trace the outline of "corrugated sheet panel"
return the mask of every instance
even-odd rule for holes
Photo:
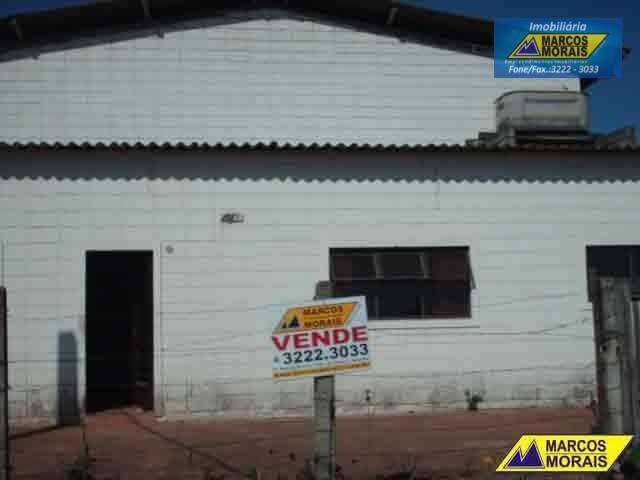
[[[571,144],[527,144],[515,146],[485,146],[454,144],[385,144],[353,143],[349,144],[339,143],[335,144],[327,143],[296,144],[288,143],[213,143],[201,142],[185,143],[181,142],[173,143],[140,143],[114,142],[110,143],[92,142],[77,143],[73,142],[66,143],[30,142],[25,143],[17,142],[12,143],[0,142],[0,150],[142,150],[190,150],[194,151],[203,150],[231,151],[235,150],[256,151],[320,151],[415,152],[570,152],[640,152],[640,145],[630,146],[606,146]]]

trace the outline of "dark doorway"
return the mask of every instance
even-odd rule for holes
[[[91,251],[86,253],[86,380],[87,384],[86,409],[91,412],[134,405],[147,409],[153,409],[153,257],[151,251]]]

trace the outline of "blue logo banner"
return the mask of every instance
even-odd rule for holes
[[[622,66],[622,19],[580,18],[559,19],[523,18],[499,18],[494,21],[494,77],[544,78],[587,78],[620,77]]]

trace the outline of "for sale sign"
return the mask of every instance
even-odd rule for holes
[[[367,326],[366,297],[350,297],[311,302],[303,305],[288,307],[278,322],[271,336],[273,355],[273,379],[297,378],[303,376],[319,376],[370,368],[370,353]]]

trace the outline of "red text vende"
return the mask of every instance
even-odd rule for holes
[[[328,346],[353,342],[359,343],[368,341],[366,326],[357,326],[349,328],[338,328],[330,330],[306,332],[301,332],[293,334],[272,335],[272,340],[276,348],[280,351],[291,349],[295,350],[321,346]]]

